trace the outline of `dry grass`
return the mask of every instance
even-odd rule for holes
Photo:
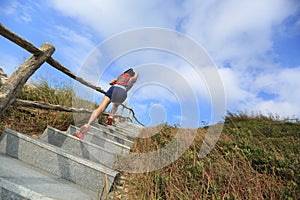
[[[187,150],[174,162],[160,170],[144,173],[123,173],[126,179],[125,188],[128,192],[127,197],[132,200],[177,199],[188,200],[205,199],[298,199],[300,192],[300,153],[299,149],[300,139],[300,122],[293,123],[280,120],[278,116],[248,115],[244,113],[234,114],[230,113],[226,117],[223,131],[214,149],[204,159],[199,159],[198,154],[201,148],[203,139],[207,129],[199,128],[194,140]],[[40,135],[48,125],[64,131],[69,125],[74,123],[72,114],[63,112],[49,111],[11,106],[0,118],[0,133],[7,127],[30,135]],[[72,105],[73,92],[68,85],[57,89],[51,89],[45,81],[36,87],[25,88],[19,98],[68,106]],[[135,141],[132,152],[141,153],[155,151],[164,147],[172,141],[180,129],[163,124],[159,129],[155,127],[147,128],[143,134],[152,137],[140,138]]]
[[[131,199],[183,199],[187,200],[202,199],[285,199],[297,199],[299,188],[296,175],[290,179],[286,179],[285,175],[280,175],[269,171],[263,172],[257,169],[256,164],[253,164],[253,160],[246,155],[243,149],[236,144],[237,140],[225,131],[233,130],[231,125],[227,125],[216,146],[210,154],[203,159],[199,159],[198,154],[200,150],[206,129],[198,128],[197,136],[188,150],[177,160],[165,168],[152,172],[140,174],[126,174],[127,179],[126,186]],[[168,144],[177,132],[177,128],[166,126],[158,134],[150,138],[137,140],[132,151],[135,152],[146,152],[153,151]],[[258,147],[259,144],[251,143],[251,145]],[[269,167],[276,167],[275,162],[274,165]],[[287,165],[281,167],[291,167]],[[256,155],[260,157],[265,155]]]

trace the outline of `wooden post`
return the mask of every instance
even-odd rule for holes
[[[40,48],[40,49],[42,53],[35,55],[33,55],[24,62],[11,76],[8,80],[0,89],[0,114],[2,114],[7,108],[10,105],[15,101],[17,97],[20,93],[23,87],[26,82],[30,77],[43,63],[49,59],[54,52],[55,50],[54,46],[48,43],[44,43]]]

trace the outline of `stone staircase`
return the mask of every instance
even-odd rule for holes
[[[114,163],[120,158],[126,156],[129,152],[135,138],[138,137],[141,127],[128,122],[115,124],[117,126],[109,126],[99,125],[90,127],[89,131],[82,141],[74,136],[79,127],[71,126],[64,132],[48,126],[40,138],[34,138],[7,128],[2,134],[0,138],[0,199],[3,200],[15,199],[19,200],[37,200],[45,199],[74,200],[107,199],[110,190],[119,172],[113,169]]]

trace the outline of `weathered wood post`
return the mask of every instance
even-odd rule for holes
[[[2,114],[7,108],[10,105],[14,102],[20,93],[23,87],[26,82],[30,77],[43,63],[49,59],[54,52],[55,50],[54,46],[46,42],[40,47],[40,52],[37,53],[28,58],[11,76],[8,80],[0,89],[0,114]]]

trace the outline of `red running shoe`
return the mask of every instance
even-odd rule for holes
[[[112,125],[113,119],[113,117],[109,116],[107,119],[106,123],[104,124],[108,125]]]
[[[86,134],[88,130],[88,126],[86,125],[84,125],[80,127],[79,131],[76,132],[75,135],[77,138],[82,139],[84,138],[84,134]]]

